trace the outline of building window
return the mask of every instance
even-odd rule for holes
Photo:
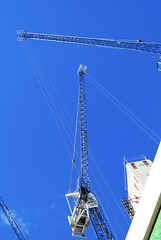
[[[149,164],[146,160],[142,162],[146,165],[144,166],[149,166]]]
[[[137,168],[135,164],[136,163],[131,163],[131,164],[134,169],[138,169]]]

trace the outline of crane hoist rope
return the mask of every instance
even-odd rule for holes
[[[73,174],[75,159],[75,154],[76,148],[77,138],[77,134],[78,122],[78,118],[79,104],[79,92],[78,94],[78,98],[77,107],[76,120],[75,129],[74,142],[73,147],[74,145],[73,150],[73,154],[72,163],[71,174],[70,183],[69,192],[71,192],[72,182]]]

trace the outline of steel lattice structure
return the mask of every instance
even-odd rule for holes
[[[110,230],[109,231],[109,226],[108,226],[103,213],[101,206],[93,208],[91,208],[89,210],[90,215],[90,219],[92,223],[93,227],[98,238],[98,240],[100,239],[101,240],[106,240],[106,239],[110,240],[114,239],[112,234]]]
[[[80,66],[78,70],[79,76],[79,84],[80,104],[80,117],[81,137],[81,187],[81,191],[83,188],[83,192],[81,192],[81,195],[86,195],[87,193],[87,197],[88,199],[88,194],[90,191],[89,183],[88,166],[88,157],[87,136],[87,127],[86,110],[86,106],[85,85],[85,74],[86,68],[81,65]],[[109,240],[114,239],[112,233],[109,229],[109,227],[106,222],[101,206],[100,207],[99,203],[97,207],[89,207],[89,211],[90,219],[92,223],[93,227],[98,238],[98,240]],[[86,192],[86,194],[83,193]]]
[[[26,240],[26,239],[22,233],[21,229],[19,228],[21,228],[15,220],[10,211],[4,202],[1,196],[0,197],[0,206],[6,217],[13,229],[19,240]]]
[[[84,72],[83,70],[79,72],[79,87],[80,105],[80,119],[81,137],[81,187],[85,188],[87,191],[88,193],[90,190],[89,180],[88,169],[88,156],[87,137],[87,130],[86,111],[86,106],[85,87],[85,79]]]
[[[83,232],[88,226],[88,216],[89,216],[98,240],[113,240],[114,238],[112,232],[108,226],[101,207],[97,202],[96,198],[90,191],[90,184],[88,170],[88,157],[87,134],[86,106],[85,85],[85,74],[86,68],[81,65],[78,70],[79,78],[80,109],[81,147],[81,174],[79,188],[79,192],[70,193],[66,194],[66,197],[76,198],[76,204],[73,211],[72,216],[68,216],[69,223],[72,228],[73,236],[80,236],[84,238],[85,236]],[[18,40],[22,41],[28,38],[33,39],[44,40],[73,43],[100,46],[107,47],[124,48],[143,51],[150,52],[149,44],[132,43],[124,42],[113,40],[107,40],[92,38],[87,38],[75,37],[52,35],[32,33],[28,33],[24,31],[18,31]],[[159,53],[160,55],[159,49],[157,52],[158,47],[154,46],[154,50],[151,49],[151,52]],[[137,46],[141,46],[141,48],[137,50]]]
[[[134,41],[127,40],[111,39],[87,38],[85,37],[63,36],[61,35],[43,34],[35,33],[30,33],[23,31],[19,30],[17,31],[18,35],[18,40],[22,41],[23,40],[30,38],[31,39],[43,40],[61,42],[72,43],[89,45],[105,47],[112,48],[133,50],[145,52],[161,55],[161,43],[157,42],[145,42],[140,40]]]

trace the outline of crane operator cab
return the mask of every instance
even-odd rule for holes
[[[88,228],[90,220],[89,213],[88,209],[91,208],[98,207],[98,204],[96,199],[94,195],[90,193],[87,194],[87,198],[83,199],[79,191],[75,191],[77,192],[69,193],[65,195],[68,203],[69,208],[71,212],[71,216],[68,216],[68,220],[70,225],[72,229],[72,235],[76,237],[86,238],[88,237],[84,234],[84,230],[85,230]],[[68,197],[72,198],[73,200],[73,210],[72,212],[72,207],[70,203]]]

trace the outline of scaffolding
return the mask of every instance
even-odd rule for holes
[[[131,204],[132,201],[135,201],[132,199],[128,199],[125,197],[123,198],[121,198],[121,202],[126,211],[132,221],[134,216],[135,215],[135,211]]]

